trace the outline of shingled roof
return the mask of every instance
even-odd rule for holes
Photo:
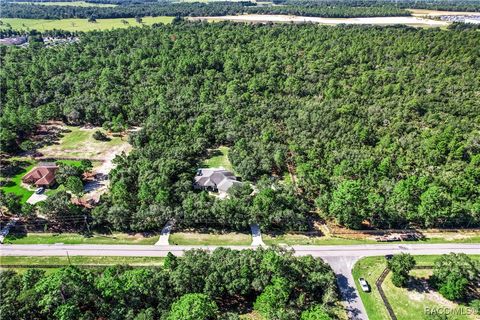
[[[231,172],[221,167],[219,168],[202,168],[197,171],[197,175],[195,177],[194,187],[198,189],[211,189],[215,191],[226,192],[234,185],[241,185],[241,181],[237,181],[237,177]]]
[[[39,187],[45,187],[53,185],[55,181],[55,173],[58,167],[55,163],[41,163],[25,175],[22,179],[23,182],[29,184],[34,184]]]

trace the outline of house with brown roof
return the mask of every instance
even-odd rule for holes
[[[55,174],[58,168],[58,166],[54,163],[41,163],[34,168],[23,177],[22,181],[27,184],[32,184],[38,187],[50,187],[55,184]]]

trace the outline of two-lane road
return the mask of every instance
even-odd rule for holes
[[[368,319],[363,305],[356,289],[351,271],[356,261],[362,257],[371,256],[379,256],[406,252],[415,255],[438,255],[450,253],[480,254],[480,244],[376,244],[370,245],[322,246],[292,246],[291,249],[295,250],[295,255],[310,255],[321,258],[330,264],[336,274],[338,282],[350,319]],[[169,251],[176,255],[182,255],[186,250],[201,249],[212,251],[220,246],[198,246],[192,245],[188,246],[128,245],[68,245],[60,244],[46,245],[38,244],[36,245],[0,245],[0,256],[63,256],[67,255],[74,256],[132,256],[155,257],[165,257]],[[255,248],[250,246],[226,246],[237,250]]]

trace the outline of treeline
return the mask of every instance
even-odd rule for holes
[[[402,0],[327,0],[273,0],[273,4],[308,6],[306,7],[315,6],[339,6],[362,7],[370,7],[393,6],[402,9],[426,9],[435,10],[458,11],[480,11],[480,0]],[[101,0],[90,0],[93,1],[103,1]]]
[[[309,6],[297,5],[275,6],[257,6],[253,2],[244,2],[183,3],[131,3],[121,4],[115,7],[84,7],[53,5],[45,5],[10,3],[0,3],[0,17],[9,18],[48,19],[77,18],[125,18],[151,16],[173,16],[177,17],[196,16],[215,16],[232,15],[248,13],[253,14],[282,14],[338,18],[384,16],[403,16],[410,15],[409,12],[390,5],[382,6],[355,7],[345,6]]]
[[[274,14],[293,15],[317,17],[336,18],[363,17],[399,16],[410,16],[410,13],[404,9],[398,8],[392,5],[374,6],[355,7],[343,4],[330,6],[331,5],[310,5],[298,4],[296,5],[268,6],[261,6],[249,7],[246,13],[259,14]]]
[[[191,225],[210,224],[239,229],[257,218],[263,228],[304,229],[309,211],[353,228],[430,227],[472,227],[480,225],[480,148],[478,142],[480,127],[480,101],[476,96],[480,83],[480,39],[476,30],[415,29],[406,27],[332,27],[312,25],[241,25],[225,23],[181,23],[165,26],[85,33],[78,43],[53,50],[44,48],[0,48],[0,93],[1,100],[0,137],[3,150],[13,152],[39,122],[57,118],[72,123],[88,122],[97,125],[114,120],[144,127],[130,138],[135,150],[127,157],[117,157],[117,167],[111,172],[111,191],[93,213],[98,220],[117,229],[157,228],[168,218],[177,217],[180,223]],[[221,145],[230,146],[229,158],[242,179],[258,185],[259,193],[251,195],[249,190],[238,190],[228,201],[213,200],[192,188],[193,176],[210,149]],[[294,175],[293,183],[284,177]]]
[[[337,291],[334,273],[321,259],[315,259],[310,256],[295,258],[291,254],[268,250],[255,250],[235,251],[221,247],[210,254],[204,251],[187,251],[181,259],[169,254],[163,267],[146,267],[112,266],[104,268],[92,269],[70,266],[47,273],[40,269],[29,269],[24,272],[0,271],[1,299],[0,311],[4,319],[60,319],[64,320],[85,319],[151,320],[156,319],[176,320],[181,319],[187,320],[240,319],[239,314],[249,313],[254,310],[267,319],[338,319],[334,312],[337,301]]]
[[[0,17],[7,18],[41,19],[90,18],[127,18],[151,16],[172,16],[176,17],[193,16],[216,16],[231,15],[248,11],[247,7],[254,5],[253,2],[242,2],[228,3],[224,2],[206,3],[141,3],[137,4],[133,3],[124,4],[113,7],[84,7],[52,5],[21,4],[0,2]]]

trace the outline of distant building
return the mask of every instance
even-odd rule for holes
[[[231,172],[222,168],[202,168],[197,171],[197,175],[195,176],[194,187],[196,189],[218,192],[227,192],[232,186],[237,185],[241,185],[243,182],[238,181],[236,176]]]
[[[21,36],[18,37],[5,38],[1,39],[0,40],[0,44],[7,45],[21,45],[28,42],[27,37]]]
[[[23,177],[22,181],[27,184],[32,184],[38,187],[50,187],[55,184],[55,174],[58,168],[58,166],[54,163],[41,163],[34,168]]]
[[[465,23],[480,24],[480,16],[475,16],[477,17],[465,18]]]

